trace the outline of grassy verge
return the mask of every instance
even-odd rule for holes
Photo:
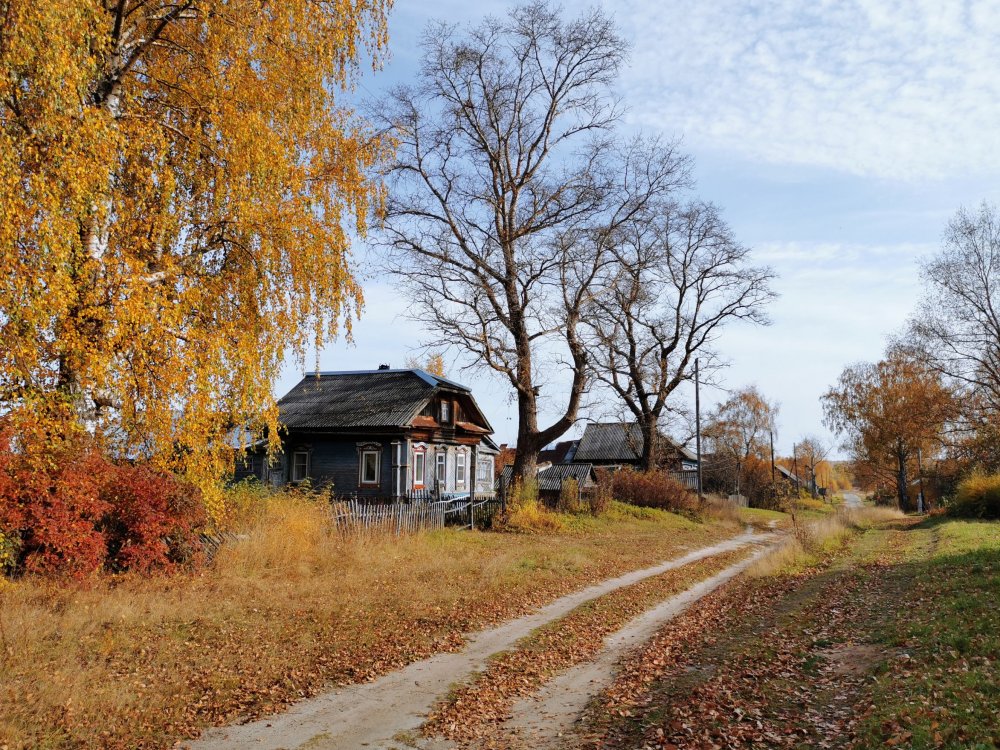
[[[885,663],[873,686],[870,707],[859,730],[859,746],[900,745],[915,748],[992,748],[1000,746],[1000,522],[934,519],[913,529],[921,537],[923,554],[907,556],[894,572],[899,607],[877,619],[871,633],[873,640],[895,655]]]
[[[446,530],[398,538],[342,539],[335,534],[316,507],[306,501],[286,498],[267,504],[243,530],[243,539],[223,547],[213,567],[197,575],[149,578],[97,579],[73,588],[30,578],[0,587],[0,746],[15,748],[99,747],[104,748],[166,747],[207,727],[260,716],[332,685],[364,681],[431,654],[461,647],[464,633],[519,615],[581,586],[675,556],[733,534],[737,528],[721,522],[700,522],[669,513],[616,505],[602,518],[566,517],[561,533],[524,535]]]
[[[607,594],[584,604],[558,620],[539,629],[518,643],[516,647],[495,657],[485,671],[470,682],[457,688],[442,705],[438,706],[422,729],[425,736],[438,736],[462,743],[481,738],[509,718],[511,707],[517,698],[528,696],[557,674],[592,657],[602,649],[605,638],[654,605],[725,569],[752,553],[752,549],[741,549],[692,563]]]

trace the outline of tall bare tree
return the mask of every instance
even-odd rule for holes
[[[689,180],[687,163],[668,142],[618,139],[613,130],[622,113],[611,89],[625,54],[625,45],[606,16],[596,10],[566,21],[545,1],[517,7],[504,19],[489,18],[467,31],[441,23],[426,31],[417,84],[396,89],[377,111],[398,143],[397,158],[387,176],[390,186],[383,229],[392,267],[413,300],[412,314],[437,336],[434,347],[460,349],[474,364],[499,374],[511,384],[518,403],[518,451],[514,475],[532,475],[540,448],[563,434],[574,423],[588,384],[588,354],[580,331],[582,312],[612,256],[610,238],[630,218]],[[540,374],[556,366],[568,370],[569,391],[556,419],[546,426],[539,426]]]
[[[963,209],[949,222],[941,251],[924,264],[922,272],[926,292],[909,327],[910,339],[917,344],[929,364],[965,389],[970,397],[966,404],[973,404],[995,415],[1000,411],[1000,217],[995,206],[983,203],[975,214]]]
[[[587,317],[595,376],[616,394],[639,423],[643,439],[642,466],[648,469],[656,464],[660,450],[660,422],[667,409],[669,398],[682,383],[692,378],[693,361],[697,354],[709,362],[716,358],[712,345],[725,324],[740,319],[766,325],[765,305],[775,297],[768,284],[774,275],[769,268],[750,265],[750,249],[738,243],[714,206],[697,201],[686,204],[671,203],[651,206],[619,229],[615,236],[614,263],[607,268],[611,279],[594,299]]]

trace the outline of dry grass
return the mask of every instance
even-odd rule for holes
[[[221,550],[213,567],[197,575],[150,578],[101,578],[73,588],[30,578],[0,588],[0,747],[97,747],[104,748],[166,747],[204,727],[262,715],[332,684],[362,681],[428,655],[461,646],[463,633],[512,617],[580,586],[664,559],[731,534],[734,529],[719,522],[704,523],[659,511],[615,507],[604,517],[566,516],[561,533],[507,534],[444,530],[403,537],[342,538],[329,526],[323,507],[301,495],[248,499],[230,518],[232,530],[244,536]]]
[[[839,506],[836,512],[815,519],[797,522],[788,539],[773,552],[757,561],[748,571],[751,576],[765,576],[787,573],[814,565],[826,555],[844,546],[850,538],[860,530],[874,527],[903,517],[902,513],[894,509],[874,507],[850,508]]]

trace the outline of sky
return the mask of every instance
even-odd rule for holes
[[[785,455],[804,434],[818,434],[833,445],[837,440],[823,428],[820,398],[847,364],[880,358],[888,336],[901,329],[921,292],[918,264],[938,247],[947,222],[959,208],[1000,199],[1000,1],[919,0],[711,0],[632,0],[600,3],[632,47],[618,90],[627,109],[623,129],[682,138],[682,148],[694,158],[697,195],[718,205],[740,241],[754,249],[754,259],[775,269],[778,300],[770,307],[770,327],[732,326],[717,345],[728,364],[715,387],[703,389],[703,402],[709,408],[737,388],[752,384],[781,405],[776,448]],[[336,341],[318,353],[322,370],[372,369],[382,362],[401,367],[421,343],[420,326],[406,318],[407,303],[387,281],[365,271],[366,312],[354,328],[354,342]],[[474,24],[486,13],[502,15],[510,3],[397,0],[390,19],[390,59],[381,72],[363,78],[361,91],[373,95],[392,84],[412,80],[418,58],[420,32],[432,18]],[[501,442],[514,442],[517,411],[504,382],[459,369],[461,362],[448,362],[450,376],[471,386]],[[301,377],[301,368],[289,362],[275,388],[280,397]],[[566,15],[593,5],[566,0]],[[367,251],[362,241],[353,250],[362,263]]]

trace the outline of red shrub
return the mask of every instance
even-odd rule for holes
[[[682,484],[663,471],[638,472],[628,469],[613,472],[611,476],[614,498],[637,506],[657,508],[672,511],[693,510],[697,503],[693,494]]]
[[[144,573],[156,568],[169,568],[191,554],[195,546],[198,528],[204,523],[204,511],[197,490],[171,476],[159,474],[144,466],[116,465],[101,456],[95,448],[79,441],[40,452],[20,446],[16,450],[8,434],[0,434],[0,534],[15,541],[17,549],[16,567],[27,572],[83,578],[101,568],[118,571],[133,570]]]
[[[106,548],[103,536],[96,527],[108,509],[99,496],[99,487],[105,463],[89,454],[77,456],[52,456],[24,455],[11,451],[8,444],[0,449],[0,531],[19,537],[19,559],[26,571],[50,574],[57,573],[74,577],[83,577],[99,568],[103,564]]]
[[[147,573],[156,568],[168,569],[190,557],[195,546],[198,529],[204,525],[206,518],[200,495],[194,487],[168,475],[157,473],[147,466],[114,465],[99,493],[109,508],[100,524],[107,544],[106,567],[113,570]]]

